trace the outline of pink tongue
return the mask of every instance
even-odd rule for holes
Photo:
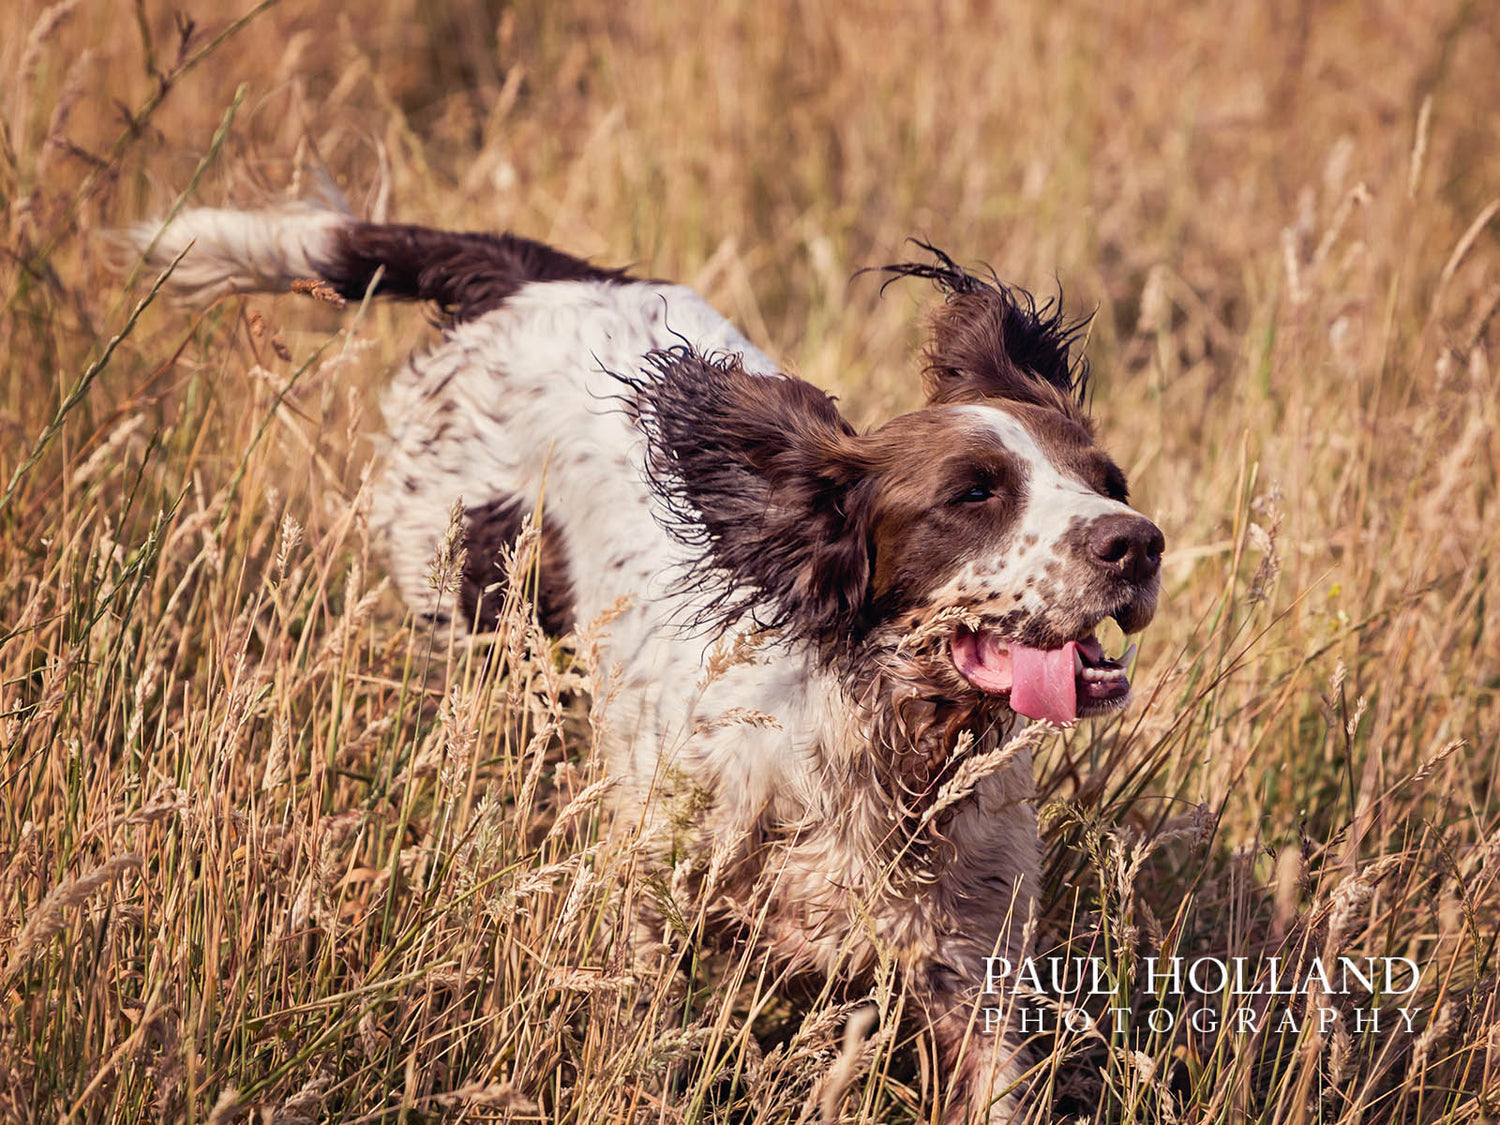
[[[1012,678],[1010,705],[1012,710],[1027,717],[1062,724],[1073,723],[1077,718],[1075,663],[1074,652],[1080,645],[1071,641],[1060,648],[1044,650],[1009,644]]]

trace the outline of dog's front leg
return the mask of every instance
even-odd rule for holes
[[[935,1043],[940,1072],[946,1078],[945,1121],[950,1125],[998,1125],[1022,1120],[1025,1099],[1022,1079],[1030,1064],[1022,1045],[1025,1027],[1011,985],[1029,951],[1040,860],[1030,756],[1022,750],[1007,769],[984,779],[976,788],[974,802],[947,827],[948,838],[964,845],[932,891],[938,909],[930,956],[911,965],[909,979],[918,1010]]]
[[[1013,995],[985,991],[985,958],[977,953],[963,958],[960,967],[932,962],[912,972],[911,995],[917,1003],[917,1016],[935,1045],[945,1125],[999,1125],[1020,1121],[1024,1108],[1025,1075],[1030,1063],[1022,1043],[1020,1016]]]

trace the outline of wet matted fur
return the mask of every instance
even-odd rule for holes
[[[555,631],[625,602],[603,653],[602,673],[615,697],[606,747],[613,801],[663,841],[712,857],[714,923],[733,940],[752,942],[784,968],[862,986],[882,955],[898,964],[916,1019],[936,1041],[948,1120],[1005,1121],[1019,1108],[1026,1061],[1009,1016],[989,1035],[977,1013],[1004,1000],[982,994],[987,956],[1023,957],[1040,865],[1026,715],[1062,722],[1123,707],[1130,691],[1125,659],[1105,658],[1093,630],[1107,616],[1134,633],[1156,608],[1162,533],[1127,506],[1125,477],[1096,443],[1086,408],[1085,368],[1070,357],[1076,328],[1049,306],[924,246],[930,260],[887,267],[892,276],[929,278],[944,292],[925,357],[926,406],[859,433],[824,392],[780,369],[691,289],[600,268],[526,238],[360,223],[340,213],[300,206],[253,212],[199,209],[134,234],[159,265],[185,252],[171,283],[199,299],[316,279],[352,298],[370,293],[436,302],[446,319],[441,343],[397,372],[382,401],[390,448],[372,512],[398,586],[416,611],[447,621],[427,574],[456,500],[466,507],[470,553],[453,628],[486,629],[506,578],[496,557],[546,491],[539,615]],[[756,657],[704,676],[710,645],[733,632],[755,636]],[[691,793],[693,813],[684,827],[678,798]],[[721,721],[726,713],[759,716],[755,723]]]

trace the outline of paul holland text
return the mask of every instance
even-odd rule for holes
[[[1321,956],[1289,967],[1274,955],[1262,962],[1243,957],[1145,958],[1143,962],[1145,1005],[1105,1008],[1114,1031],[1141,1024],[1154,1033],[1172,1032],[1180,1020],[1197,1033],[1300,1033],[1310,1020],[1319,1033],[1329,1033],[1343,1016],[1345,1029],[1352,1033],[1413,1032],[1420,1006],[1376,1007],[1374,999],[1411,997],[1420,985],[1421,971],[1415,962],[1403,957],[1336,958],[1326,962]],[[1104,958],[1025,958],[1013,965],[1006,957],[987,957],[983,993],[1021,998],[1052,998],[1058,1005],[1015,1005],[1010,1015],[1021,1034],[1062,1030],[1081,1034],[1102,1021],[1078,1006],[1087,997],[1114,997],[1117,993]],[[980,1009],[983,1030],[993,1034],[1006,1025],[1006,1005]],[[1335,1007],[1326,1001],[1353,994],[1370,999],[1365,1005]],[[1185,1002],[1188,997],[1221,999],[1216,1007]]]

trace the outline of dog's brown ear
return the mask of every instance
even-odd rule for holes
[[[798,378],[747,373],[736,356],[705,356],[683,346],[649,355],[650,368],[631,383],[638,420],[648,439],[647,475],[661,502],[668,530],[694,553],[683,587],[695,595],[694,624],[722,630],[746,617],[752,626],[778,629],[785,638],[812,642],[825,655],[861,631],[870,582],[869,470],[860,453],[861,440],[826,394]]]
[[[1072,347],[1088,320],[1070,322],[1063,317],[1060,298],[1039,305],[1029,292],[965,270],[945,253],[923,242],[915,243],[935,259],[930,263],[903,263],[882,267],[892,278],[911,276],[932,280],[945,295],[945,302],[932,316],[929,342],[925,351],[924,383],[930,405],[1003,399],[1058,408],[1086,426],[1087,363],[1071,361]]]

